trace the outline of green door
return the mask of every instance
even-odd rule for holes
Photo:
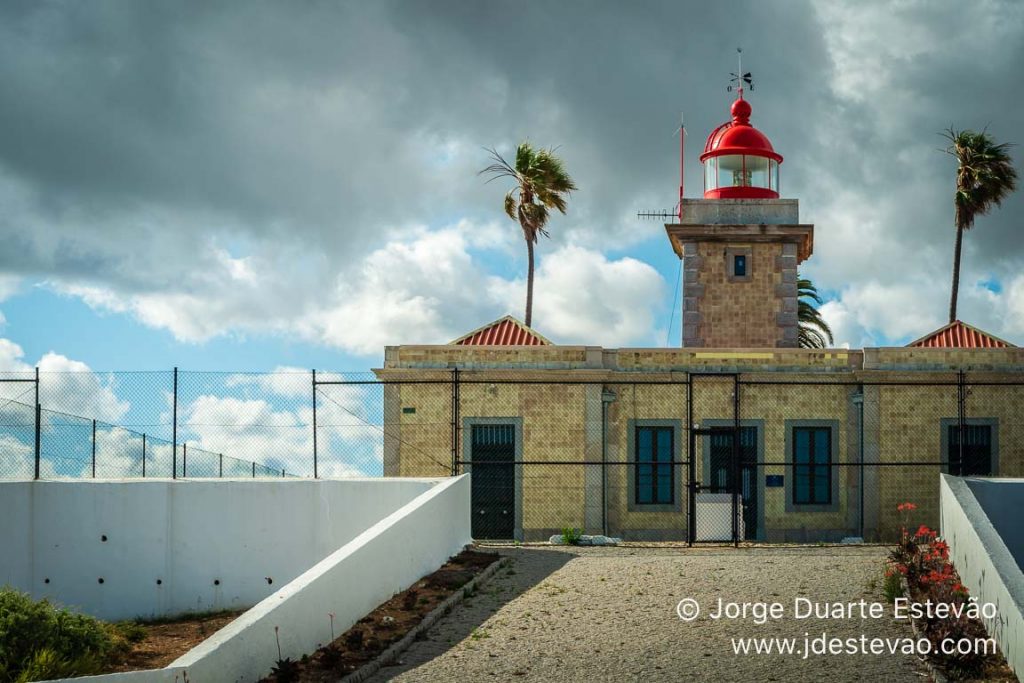
[[[513,539],[515,528],[515,424],[471,425],[471,470],[472,535],[474,539]]]

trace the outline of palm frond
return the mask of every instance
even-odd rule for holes
[[[798,299],[798,343],[801,348],[827,348],[835,343],[833,334],[828,324],[822,316],[818,308],[824,301],[811,280],[798,277],[797,281]]]
[[[514,188],[509,190],[505,197],[504,204],[504,211],[511,219],[516,220],[517,218],[517,201],[515,196],[516,188]]]
[[[797,279],[798,298],[808,298],[814,301],[818,304],[822,304],[823,300],[817,291],[816,287],[810,279]]]
[[[807,349],[812,348],[829,348],[825,339],[819,331],[813,328],[804,327],[799,329],[798,334],[798,339],[799,347]]]
[[[518,180],[519,176],[515,169],[493,148],[484,148],[489,154],[494,162],[478,172],[478,175],[487,175],[492,176],[486,181],[489,183],[497,179],[504,177],[509,177]]]
[[[985,131],[957,130],[951,127],[942,134],[950,143],[945,151],[956,159],[958,164],[954,202],[956,228],[966,230],[971,229],[977,217],[986,214],[994,207],[998,207],[1005,198],[1016,189],[1017,173],[1009,153],[1010,143],[998,143]]]

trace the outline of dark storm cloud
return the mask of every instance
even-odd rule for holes
[[[700,193],[697,154],[707,132],[728,116],[727,73],[735,69],[735,46],[745,47],[745,68],[755,72],[754,118],[784,155],[784,194],[801,198],[805,219],[818,222],[818,260],[809,266],[820,284],[834,290],[872,280],[898,285],[898,267],[947,268],[952,165],[938,153],[938,131],[949,125],[981,127],[1012,141],[1022,128],[1017,69],[1023,58],[1021,16],[1008,3],[981,3],[966,26],[961,5],[929,3],[901,7],[857,3],[852,17],[831,5],[800,3],[453,2],[355,3],[6,3],[0,10],[0,183],[2,271],[108,289],[118,297],[154,291],[208,297],[224,283],[210,274],[223,267],[209,241],[229,251],[263,255],[280,296],[236,301],[225,325],[253,316],[286,317],[350,273],[364,255],[410,225],[494,219],[500,188],[483,186],[474,172],[486,161],[480,146],[508,146],[526,137],[541,145],[558,145],[581,188],[555,237],[598,249],[660,234],[660,226],[628,218],[636,208],[673,205],[677,163],[672,133],[682,109],[689,128],[689,195]],[[1019,269],[1020,199],[1014,198],[971,236],[969,262],[1009,277]],[[829,220],[856,222],[861,211],[878,225],[858,253],[855,227],[839,230],[829,247]],[[915,247],[926,256],[908,263]],[[971,41],[955,40],[970,29]]]
[[[322,4],[196,4],[176,8],[140,3],[8,5],[0,79],[5,95],[0,111],[0,157],[7,169],[39,192],[39,209],[59,216],[69,211],[95,217],[91,231],[113,232],[118,240],[130,239],[133,219],[154,205],[185,217],[210,215],[201,225],[178,226],[185,234],[209,230],[211,217],[222,216],[259,235],[285,223],[316,242],[342,235],[345,242],[397,221],[476,208],[494,201],[472,175],[439,181],[429,162],[410,149],[411,136],[461,139],[474,146],[508,143],[529,136],[541,144],[560,144],[584,182],[581,197],[600,216],[637,191],[672,187],[675,178],[671,134],[677,110],[685,107],[696,132],[723,118],[725,73],[732,68],[732,32],[739,15],[751,26],[773,23],[814,40],[813,19],[794,5],[783,15],[756,2],[750,9],[681,9],[677,3],[645,3],[639,10],[622,4],[562,3],[516,7],[492,3]],[[791,57],[751,44],[771,98],[785,101],[821,57],[819,45]]]

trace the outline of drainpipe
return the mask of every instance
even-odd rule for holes
[[[602,388],[601,401],[602,399],[602,459],[601,463],[602,493],[601,499],[602,503],[602,535],[609,536],[607,513],[608,509],[607,502],[607,491],[608,487],[607,470],[608,461],[607,452],[607,434],[608,412],[610,404],[616,400],[616,393]]]
[[[862,540],[864,539],[865,515],[864,504],[865,506],[865,488],[864,455],[865,451],[864,444],[864,394],[863,385],[859,385],[857,393],[852,396],[853,403],[858,406],[858,429],[859,473],[859,535]]]

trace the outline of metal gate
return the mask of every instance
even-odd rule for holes
[[[741,540],[757,537],[757,456],[755,428],[740,424],[739,376],[735,374],[709,373],[694,373],[689,376],[688,397],[689,469],[688,474],[689,504],[687,524],[689,544],[705,542],[716,543],[732,542],[736,546]]]

